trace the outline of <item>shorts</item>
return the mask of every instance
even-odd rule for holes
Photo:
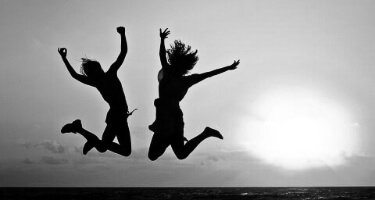
[[[107,113],[106,119],[105,122],[109,125],[114,125],[118,124],[127,123],[127,119],[129,116],[127,112],[128,111],[124,111],[117,109],[110,109]]]
[[[149,129],[160,136],[164,137],[165,138],[179,138],[177,139],[183,138],[184,123],[183,118],[183,114],[178,104],[179,103],[175,104],[168,102],[164,102],[159,99],[155,99],[156,114],[156,118],[153,124],[149,126]]]

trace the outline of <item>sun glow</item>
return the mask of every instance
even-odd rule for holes
[[[348,112],[336,102],[326,99],[314,92],[300,89],[288,89],[269,92],[252,103],[250,116],[243,123],[242,131],[245,138],[241,139],[246,148],[256,156],[269,163],[288,169],[302,169],[325,166],[337,166],[345,163],[345,159],[355,151],[356,145],[356,137],[355,130],[358,124],[353,122]]]

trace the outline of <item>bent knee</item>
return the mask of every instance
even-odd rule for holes
[[[149,152],[148,154],[148,158],[152,161],[158,160],[157,159],[161,156],[154,153]]]
[[[187,154],[183,153],[177,153],[176,156],[179,160],[183,160],[187,158],[189,156]]]
[[[152,161],[154,161],[158,159],[158,157],[154,155],[150,155],[149,153],[148,158]]]
[[[121,153],[121,155],[125,156],[126,157],[130,156],[131,154],[131,149],[125,149],[127,150],[123,150]]]
[[[107,151],[109,149],[105,147],[97,147],[96,150],[97,148],[98,152],[103,153]]]
[[[149,156],[148,158],[152,161],[158,160],[157,159],[157,157],[155,157]]]

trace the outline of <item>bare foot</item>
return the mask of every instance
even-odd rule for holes
[[[64,125],[61,130],[61,133],[78,133],[76,132],[83,128],[80,120],[78,119],[76,120],[71,123]]]

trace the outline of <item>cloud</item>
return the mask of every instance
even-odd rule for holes
[[[46,164],[53,165],[59,165],[68,163],[68,160],[64,159],[61,159],[48,156],[43,156],[41,160],[41,162]]]
[[[363,153],[358,153],[360,154],[354,154],[348,155],[344,154],[342,155],[346,161],[350,164],[350,163],[354,164],[352,163],[364,162],[371,163],[375,163],[375,158],[374,156]]]
[[[29,149],[33,147],[37,147],[40,146],[46,150],[50,152],[55,153],[61,154],[66,152],[66,148],[56,141],[52,140],[46,140],[42,142],[38,143],[33,143],[28,140],[24,139],[21,139],[16,142],[19,144],[19,145],[27,149]]]
[[[65,153],[65,149],[62,145],[55,141],[51,140],[46,140],[42,142],[39,145],[43,147],[45,149],[53,153]]]
[[[245,165],[252,166],[260,166],[264,164],[262,161],[257,158],[253,156],[248,152],[241,150],[226,150],[220,149],[222,150],[214,150],[207,152],[198,153],[193,155],[194,157],[194,161],[199,164],[200,167],[210,168],[220,170],[218,169],[222,170],[226,169],[230,171],[241,169],[241,166]]]
[[[27,158],[28,159],[23,160],[22,163],[28,165],[34,164],[34,162]]]
[[[85,156],[96,157],[106,157],[111,158],[122,157],[121,155],[114,153],[110,151],[109,151],[102,153],[98,152],[94,147],[92,150],[88,152]],[[74,147],[74,152],[79,153],[77,154],[83,155],[83,147]]]
[[[74,162],[73,160],[74,164],[80,165],[93,164],[97,164],[104,163],[94,158],[90,157],[82,157],[78,160],[74,160]]]
[[[25,148],[29,149],[29,148],[37,146],[37,144],[34,144],[28,140],[24,139],[19,139],[17,142],[17,144]]]
[[[211,161],[215,162],[219,161],[219,157],[211,155],[207,156],[207,159]]]

